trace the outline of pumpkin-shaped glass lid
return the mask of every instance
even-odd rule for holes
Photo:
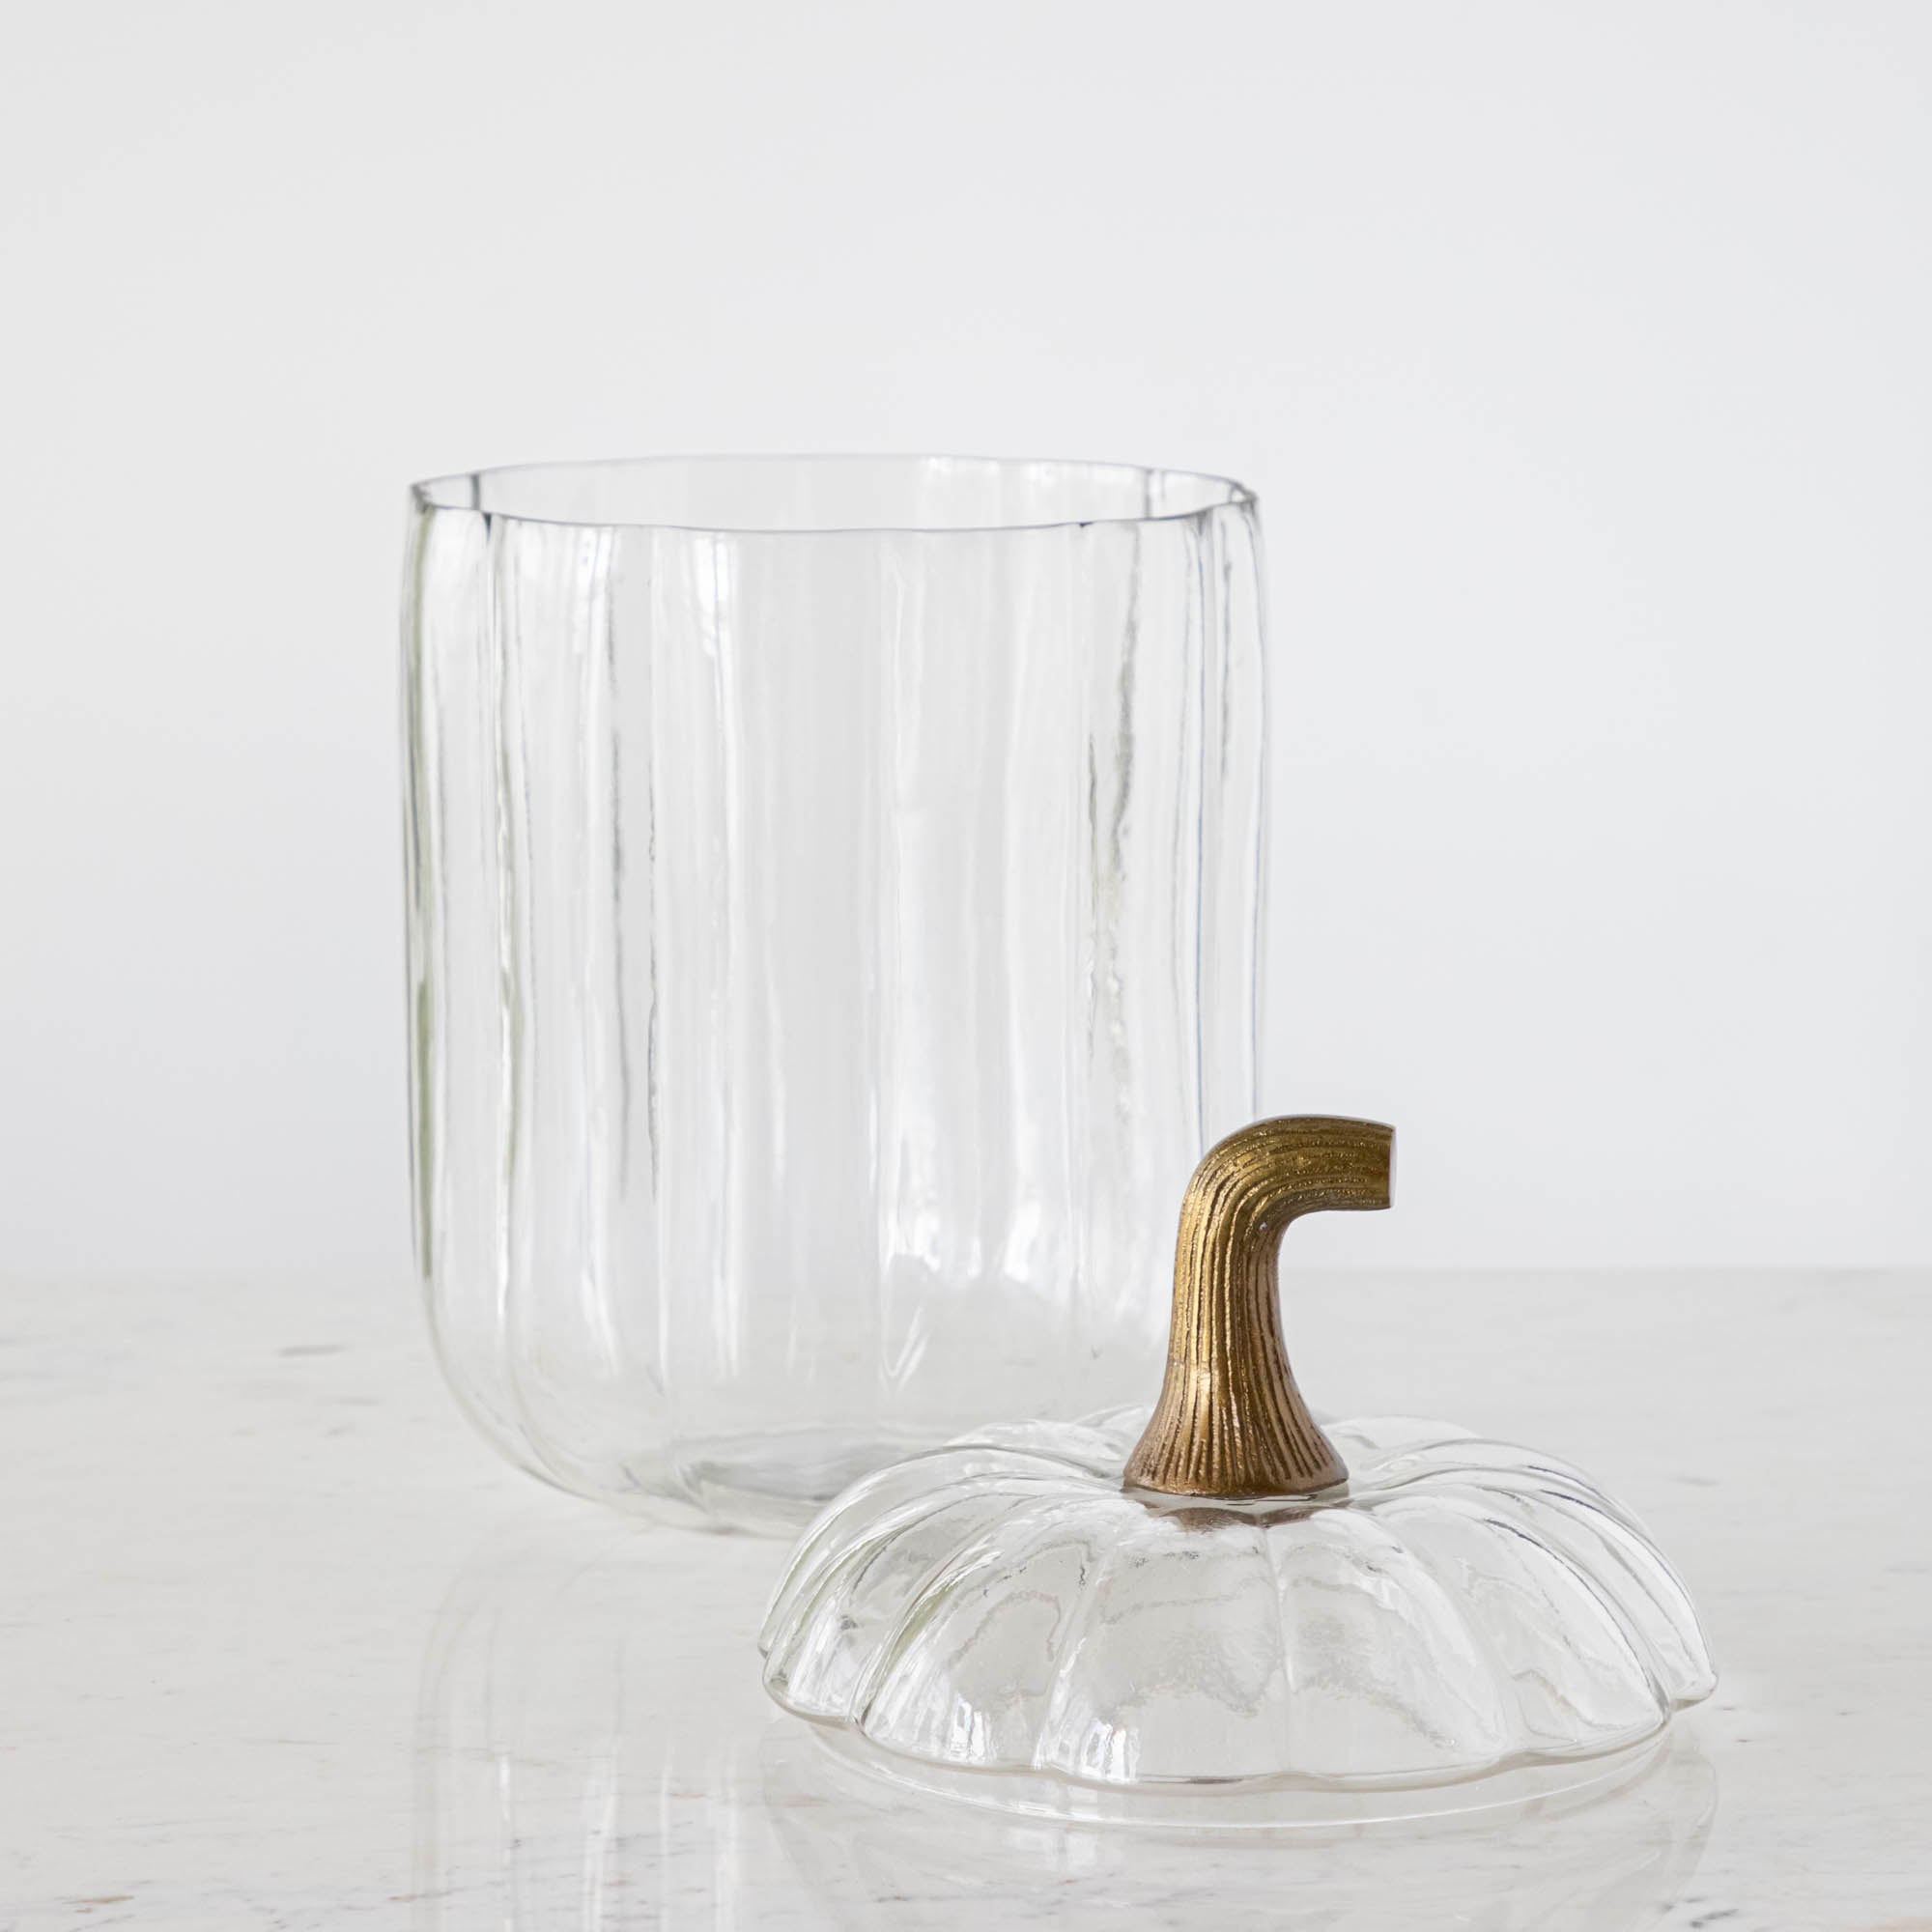
[[[1318,1425],[1296,1390],[1282,1342],[1275,1264],[1282,1230],[1304,1212],[1387,1206],[1393,1134],[1377,1123],[1306,1116],[1260,1122],[1223,1141],[1201,1161],[1181,1208],[1167,1375],[1154,1408],[988,1429],[867,1476],[824,1511],[795,1550],[762,1631],[768,1690],[782,1705],[904,1780],[1001,1806],[1068,1816],[1259,1824],[1481,1804],[1607,1775],[1715,1684],[1696,1618],[1682,1585],[1639,1523],[1571,1464],[1445,1424],[1376,1417]]]

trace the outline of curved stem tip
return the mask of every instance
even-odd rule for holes
[[[1156,1492],[1232,1500],[1305,1495],[1343,1481],[1347,1467],[1308,1412],[1293,1378],[1282,1338],[1276,1268],[1280,1236],[1289,1223],[1304,1213],[1334,1209],[1379,1209],[1389,1206],[1393,1129],[1378,1123],[1331,1117],[1293,1117],[1257,1122],[1221,1141],[1204,1156],[1189,1184],[1180,1213],[1167,1367],[1159,1402],[1124,1473],[1127,1485]]]

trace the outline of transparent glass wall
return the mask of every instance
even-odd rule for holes
[[[1255,502],[1237,484],[1132,467],[933,458],[716,459],[531,468],[451,477],[416,487],[405,594],[411,982],[417,1245],[438,1348],[453,1388],[483,1432],[519,1463],[569,1489],[638,1508],[683,1504],[727,1523],[786,1530],[866,1468],[993,1417],[1075,1417],[1159,1382],[1176,1204],[1203,1149],[1252,1115],[1264,716]]]

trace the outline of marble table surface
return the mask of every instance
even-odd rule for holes
[[[625,1521],[502,1468],[463,1425],[436,1377],[412,1293],[401,1284],[285,1281],[6,1291],[0,1315],[0,1928],[181,1932],[775,1927],[1264,1926],[1617,1932],[1641,1926],[1756,1932],[1932,1932],[1932,1435],[1925,1397],[1932,1279],[1902,1274],[1301,1276],[1293,1330],[1302,1381],[1329,1411],[1419,1409],[1572,1455],[1646,1517],[1701,1603],[1723,1680],[1645,1777],[1597,1804],[1480,1819],[1304,1834],[1284,1845],[1174,1840],[1017,1824],[857,1783],[762,1698],[752,1638],[781,1546]]]

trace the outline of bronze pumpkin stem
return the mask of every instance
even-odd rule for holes
[[[1305,1495],[1344,1481],[1347,1466],[1312,1418],[1293,1381],[1281,1333],[1277,1271],[1280,1236],[1292,1220],[1316,1210],[1386,1208],[1390,1200],[1393,1129],[1377,1123],[1330,1117],[1293,1117],[1255,1122],[1221,1141],[1204,1156],[1189,1183],[1180,1211],[1168,1356],[1162,1393],[1123,1476],[1130,1487],[1169,1494],[1236,1500]]]

